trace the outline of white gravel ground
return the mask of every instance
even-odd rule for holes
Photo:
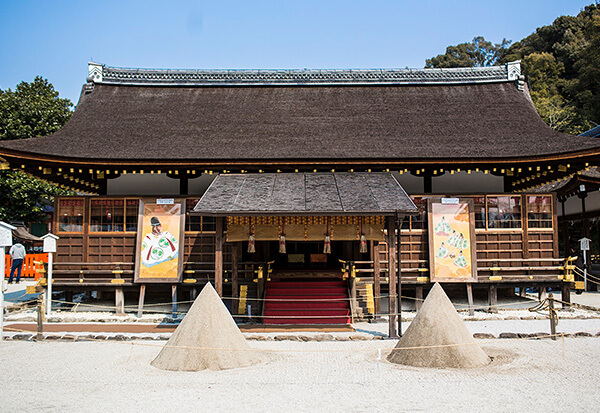
[[[470,370],[438,370],[393,365],[385,361],[386,352],[394,346],[395,340],[376,340],[357,342],[250,342],[251,348],[268,352],[270,361],[253,367],[224,371],[172,372],[156,369],[149,364],[165,342],[118,343],[114,342],[41,342],[7,341],[0,343],[0,364],[3,377],[1,411],[95,412],[100,411],[154,412],[179,411],[231,412],[236,411],[362,412],[417,411],[449,412],[470,410],[497,412],[516,411],[542,412],[563,411],[597,411],[600,398],[598,391],[600,355],[598,338],[567,338],[563,340],[477,340],[494,360],[488,367]],[[382,349],[382,360],[377,363],[378,349]]]

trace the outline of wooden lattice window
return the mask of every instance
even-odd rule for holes
[[[84,212],[84,199],[60,199],[58,206],[58,232],[83,232]]]
[[[195,214],[190,213],[198,202],[198,199],[186,199],[186,212],[185,231],[188,232],[211,233],[216,231],[216,219],[213,217],[202,216]]]
[[[487,196],[487,202],[488,228],[497,229],[495,228],[516,229],[521,228],[521,196]]]
[[[92,199],[90,202],[90,232],[135,232],[137,229],[137,224],[139,209],[139,201],[132,199]]]
[[[127,199],[125,202],[125,232],[136,232],[137,230],[139,209],[139,200],[135,199]]]
[[[546,229],[551,229],[553,226],[553,215],[552,196],[546,195],[531,195],[527,197],[527,216],[529,228]]]
[[[486,229],[486,201],[484,196],[483,196],[473,198],[474,202],[473,204],[474,208],[475,224],[475,228],[479,228]]]
[[[122,232],[124,228],[124,200],[104,199],[93,199],[90,203],[90,232]]]

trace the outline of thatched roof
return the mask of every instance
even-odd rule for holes
[[[339,173],[293,173],[235,174],[219,175],[214,181],[195,207],[194,212],[205,214],[225,215],[274,214],[350,215],[359,214],[393,215],[397,212],[406,213],[416,212],[417,208],[394,177],[388,173]]]
[[[105,76],[85,86],[75,112],[65,127],[51,136],[0,143],[0,154],[18,156],[25,153],[63,159],[156,162],[182,161],[197,162],[281,162],[334,160],[339,161],[365,160],[384,161],[394,160],[467,161],[529,158],[600,149],[600,139],[562,134],[547,127],[537,114],[523,85],[506,65],[485,70],[449,69],[442,71],[433,69],[386,71],[304,71],[291,72],[229,71],[195,72],[122,70],[115,74],[105,67]]]

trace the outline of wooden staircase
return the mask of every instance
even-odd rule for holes
[[[263,319],[264,324],[351,324],[350,308],[347,285],[345,281],[339,280],[296,280],[275,280],[267,282],[265,294],[264,315]]]

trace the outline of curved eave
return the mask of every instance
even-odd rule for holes
[[[155,166],[191,167],[195,166],[202,167],[217,165],[234,166],[266,166],[337,165],[420,165],[428,165],[432,164],[443,165],[523,163],[540,162],[554,162],[600,156],[600,148],[594,148],[582,151],[576,151],[553,154],[518,157],[442,158],[420,158],[416,159],[406,158],[401,159],[395,158],[381,159],[377,158],[317,159],[306,158],[266,159],[207,159],[203,160],[195,159],[135,159],[88,158],[60,156],[15,150],[0,147],[0,156],[6,157],[9,162],[11,157],[25,161],[43,162],[55,164],[77,164],[115,166],[137,166],[142,165]]]

